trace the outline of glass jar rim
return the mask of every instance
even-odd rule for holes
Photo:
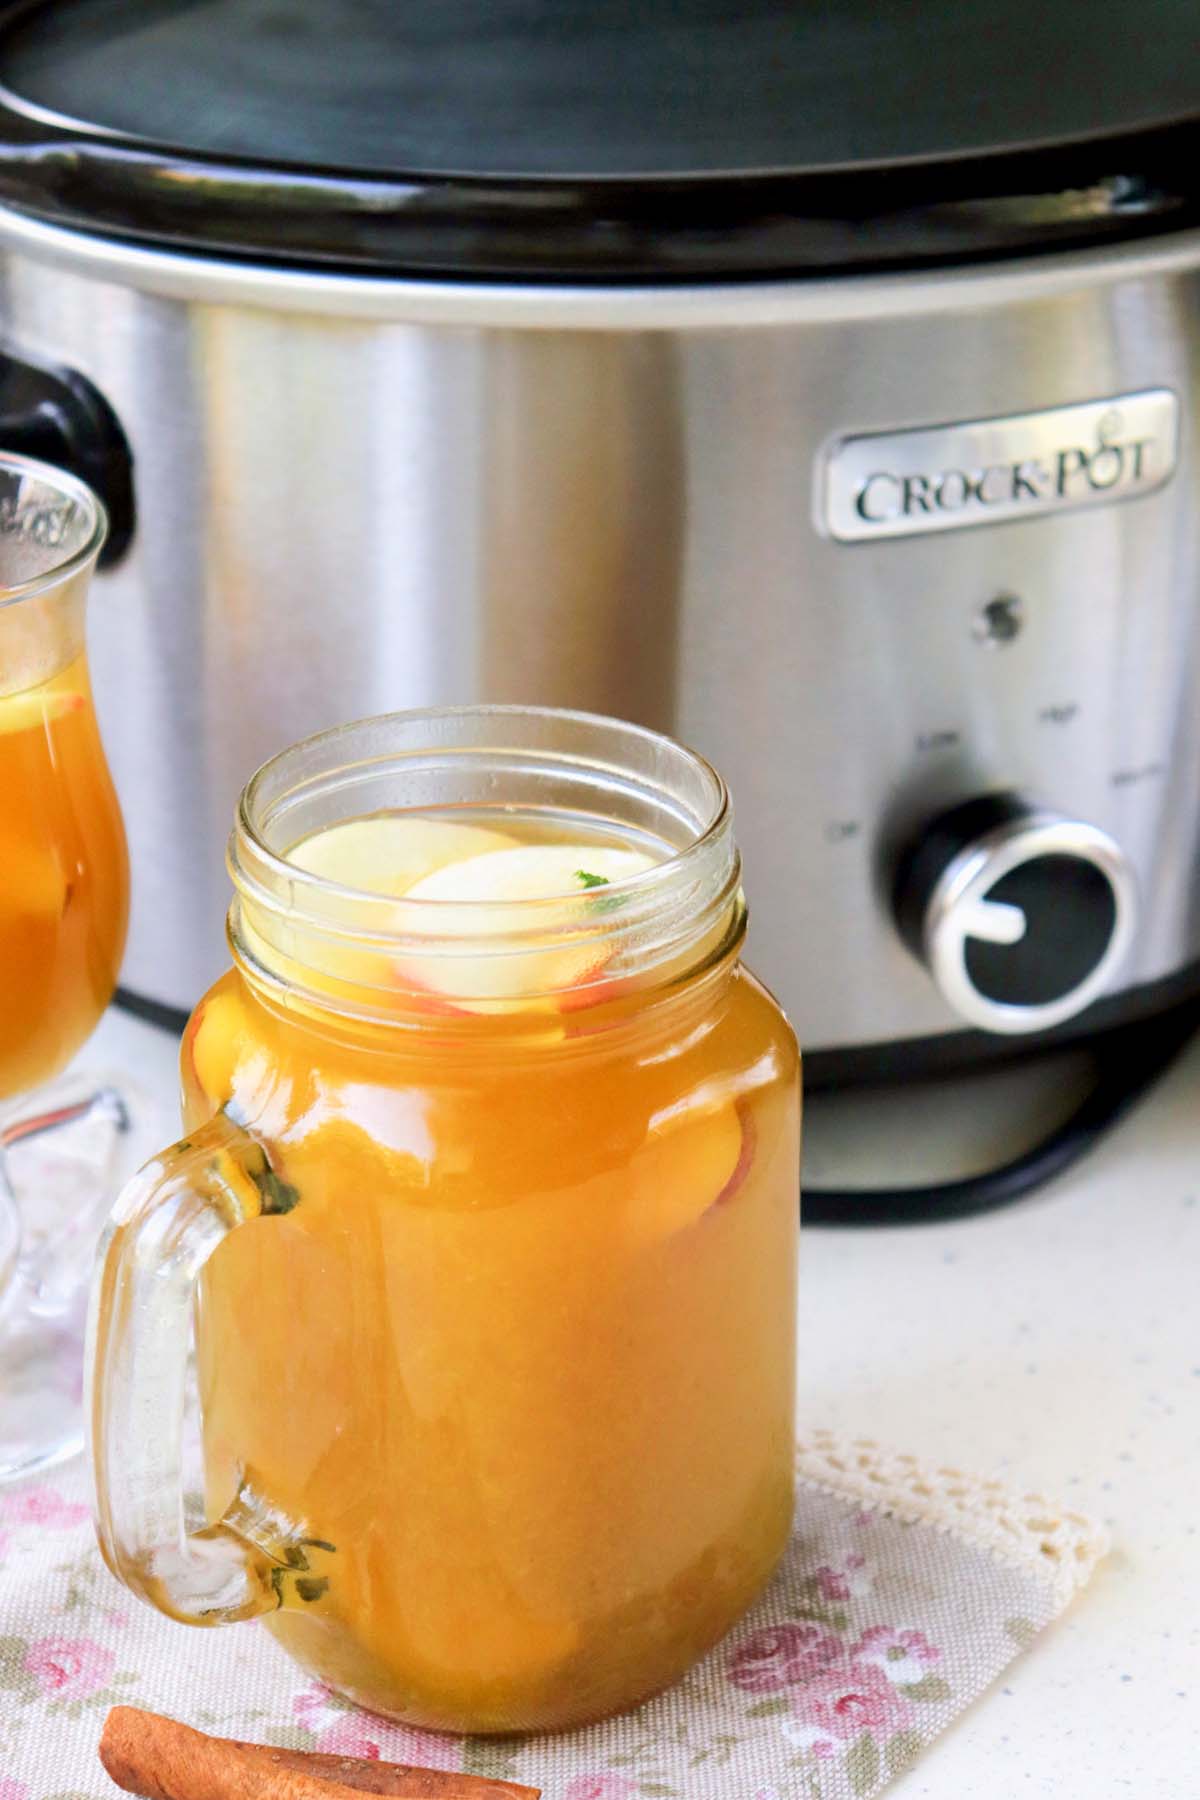
[[[363,897],[364,891],[299,868],[265,842],[254,810],[266,781],[297,755],[346,742],[365,728],[424,723],[437,724],[472,719],[530,719],[608,729],[667,749],[687,759],[712,785],[711,815],[697,830],[693,840],[672,853],[652,869],[625,879],[620,886],[636,886],[702,851],[705,844],[727,824],[732,806],[724,779],[704,756],[663,733],[606,715],[575,709],[501,703],[481,703],[452,706],[408,709],[365,717],[315,733],[271,757],[255,771],[243,788],[238,804],[235,834],[241,830],[261,854],[264,863],[288,880]],[[494,901],[426,899],[405,904],[438,909],[484,907],[494,908]],[[525,907],[561,905],[561,897],[547,896],[515,903]],[[392,909],[398,901],[371,893]]]
[[[0,582],[0,610],[55,589],[89,567],[98,557],[108,535],[108,514],[100,498],[86,482],[56,465],[20,453],[0,450],[0,477],[7,473],[40,483],[80,508],[87,522],[86,537],[70,554],[21,582],[9,584]]]
[[[235,890],[229,928],[236,958],[246,960],[247,923],[291,963],[319,964],[326,946],[368,945],[381,955],[440,957],[454,998],[452,979],[484,956],[527,956],[601,941],[641,969],[677,959],[740,906],[740,863],[732,834],[731,804],[724,781],[703,756],[662,733],[599,714],[547,707],[487,704],[402,711],[340,725],[289,747],[257,770],[241,793],[227,862]],[[489,804],[460,787],[485,789],[493,807],[523,810],[518,788],[537,782],[609,803],[588,815],[599,822],[635,831],[634,819],[650,818],[667,854],[651,868],[606,884],[601,908],[594,891],[505,901],[393,897],[350,887],[298,867],[287,852],[314,829],[377,812],[468,805],[475,823]],[[441,783],[442,800],[412,800],[411,794]]]

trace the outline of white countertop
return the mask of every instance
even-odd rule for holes
[[[923,1460],[958,1464],[1049,1495],[1106,1520],[1116,1548],[1087,1591],[890,1793],[900,1800],[993,1800],[1044,1795],[1059,1800],[1195,1800],[1200,1794],[1200,1110],[1200,1046],[1195,1045],[1129,1119],[1071,1173],[1039,1195],[989,1216],[937,1226],[805,1233],[802,1262],[801,1405],[806,1420],[913,1452]],[[168,1036],[110,1013],[80,1063],[125,1068],[174,1117],[176,1052]],[[855,1122],[860,1146],[892,1131],[886,1108]],[[951,1136],[958,1121],[939,1097],[940,1130]]]

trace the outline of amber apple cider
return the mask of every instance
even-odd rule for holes
[[[650,972],[579,945],[488,957],[485,946],[450,974],[435,958],[353,946],[294,986],[279,948],[258,958],[249,927],[237,962],[196,1008],[182,1051],[187,1129],[221,1110],[271,1147],[273,1209],[221,1243],[204,1276],[198,1332],[210,1509],[256,1518],[259,1542],[279,1537],[270,1628],[311,1672],[370,1707],[425,1726],[503,1731],[566,1727],[630,1705],[674,1681],[727,1630],[768,1581],[791,1523],[799,1063],[792,1033],[768,994],[737,961],[743,926],[738,908],[679,965]],[[294,847],[296,865],[346,886],[419,899],[474,902],[473,931],[486,937],[487,907],[567,893],[617,917],[624,883],[663,859],[665,846],[579,822],[496,807],[353,819]],[[346,1003],[362,990],[373,996],[369,1018]]]

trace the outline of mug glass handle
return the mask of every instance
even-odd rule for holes
[[[272,1170],[265,1151],[255,1139],[222,1114],[144,1166],[120,1194],[99,1248],[89,1319],[85,1394],[99,1543],[108,1567],[133,1591],[176,1620],[205,1625],[246,1619],[277,1608],[279,1600],[272,1578],[278,1559],[237,1529],[236,1513],[189,1533],[184,1505],[183,1448],[195,1287],[202,1270],[219,1243],[245,1220],[284,1210],[292,1196]]]

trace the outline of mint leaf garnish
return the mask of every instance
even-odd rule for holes
[[[300,1195],[296,1187],[285,1181],[265,1163],[260,1169],[248,1171],[261,1196],[261,1210],[264,1215],[288,1213],[299,1203]]]
[[[573,873],[586,889],[598,888],[610,885],[609,878],[579,868]],[[598,913],[608,912],[624,905],[624,898],[619,894],[608,897],[598,897],[593,904],[593,910]]]
[[[261,1546],[273,1564],[269,1577],[277,1608],[283,1607],[292,1596],[307,1604],[319,1600],[330,1588],[329,1576],[314,1574],[306,1550],[313,1549],[333,1554],[337,1548],[327,1541],[314,1538],[304,1538],[297,1541],[285,1544],[277,1552]]]

